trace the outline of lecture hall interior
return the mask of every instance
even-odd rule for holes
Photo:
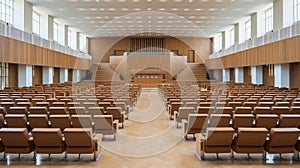
[[[153,167],[179,168],[184,167],[262,168],[300,167],[300,0],[0,0],[0,167],[73,167],[113,167],[130,168]]]

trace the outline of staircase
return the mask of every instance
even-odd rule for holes
[[[204,64],[192,63],[188,63],[186,67],[182,72],[178,73],[177,78],[177,80],[182,81],[203,81],[207,80],[207,72],[206,68]]]
[[[93,80],[97,82],[109,82],[113,80],[120,80],[120,75],[117,73],[111,68],[109,63],[101,63],[99,64],[94,64],[92,68],[91,67],[91,71],[93,75]]]

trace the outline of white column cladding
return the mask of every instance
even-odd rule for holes
[[[52,16],[45,14],[41,14],[41,22],[40,26],[41,24],[40,36],[43,38],[47,39],[51,41],[53,41],[53,30],[54,18]]]
[[[244,83],[244,67],[236,67],[235,70],[235,83]]]
[[[32,86],[32,80],[33,72],[32,65],[28,65],[20,64],[18,66],[18,85],[19,87],[28,86]]]
[[[65,68],[61,68],[60,71],[60,83],[63,83],[68,81],[68,69]]]
[[[237,23],[234,25],[234,29],[235,33],[234,31],[235,36],[234,34],[235,37],[234,42],[235,40],[234,44],[236,45],[239,44],[239,39],[240,35],[239,28],[239,23]]]
[[[273,3],[273,12],[274,30],[278,30],[288,26],[292,25],[294,21],[293,18],[293,4],[294,4],[293,0],[275,0]]]
[[[263,84],[263,67],[261,66],[254,66],[252,67],[251,68],[251,72],[252,84]]]
[[[274,67],[274,79],[275,87],[284,88],[290,88],[290,74],[289,70],[290,72],[289,64],[276,64]]]
[[[229,82],[230,80],[230,69],[225,69],[221,70],[223,71],[223,82]]]
[[[32,4],[28,2],[25,0],[14,0],[14,17],[13,21],[14,27],[15,27],[21,30],[26,31],[31,33],[32,31],[32,16],[33,8]]]
[[[226,45],[226,33],[224,30],[222,33],[222,47],[221,45],[223,51],[224,49],[225,51]]]
[[[73,80],[72,78],[73,83],[81,82],[80,81],[80,70],[74,69],[73,72]]]
[[[43,67],[43,76],[42,74],[43,80],[43,84],[53,84],[53,80],[54,68],[52,67]]]

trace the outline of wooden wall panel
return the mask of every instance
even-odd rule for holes
[[[45,48],[34,45],[13,39],[4,36],[0,36],[0,55],[1,53],[0,61],[3,62],[11,63],[26,64],[43,66],[60,67],[64,68],[85,69],[89,69],[92,65],[92,61],[87,59],[78,58],[73,56],[62,53]],[[82,62],[76,66],[75,62]]]
[[[270,64],[288,63],[295,62],[300,62],[300,36],[296,36],[291,38],[275,42],[254,48],[239,52],[235,53],[219,58],[210,59],[206,60],[206,66],[210,69],[219,69],[235,67],[244,66],[252,66]]]
[[[53,83],[60,83],[60,68],[54,68],[54,74],[53,79]]]
[[[165,49],[170,51],[171,50],[178,50],[179,54],[182,54],[186,56],[188,55],[188,50],[195,50],[195,62],[200,63],[204,62],[204,60],[208,59],[208,57],[211,53],[212,44],[211,39],[205,38],[183,38],[179,39],[171,37],[165,37]],[[127,37],[123,39],[115,38],[98,38],[90,39],[89,42],[89,52],[93,57],[93,62],[96,63],[102,62],[104,63],[108,63],[109,61],[109,56],[115,55],[114,54],[114,50],[124,50],[127,52],[131,51],[130,50],[130,37]]]
[[[8,86],[11,87],[17,87],[18,85],[18,64],[9,64],[8,69],[9,67],[8,72],[9,70],[8,75]]]
[[[293,88],[300,88],[300,63],[294,63],[290,64],[290,87]]]
[[[34,85],[41,85],[42,83],[42,78],[43,80],[42,74],[43,74],[42,70],[42,66],[35,66],[33,67],[34,69],[33,84]]]

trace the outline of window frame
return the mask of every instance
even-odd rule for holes
[[[269,32],[273,30],[273,25],[274,27],[273,20],[273,16],[274,18],[273,13],[273,6],[269,8],[265,11],[265,32]]]
[[[293,11],[294,9],[293,14],[294,22],[296,22],[300,20],[300,0],[294,0],[293,3]]]
[[[245,41],[251,39],[251,30],[252,32],[251,28],[252,24],[251,26],[251,19],[250,19],[246,21],[245,24]]]
[[[232,28],[229,32],[230,40],[229,38],[230,42],[229,40],[230,46],[233,46],[235,43],[235,28]]]
[[[14,0],[0,0],[0,20],[1,20],[10,24],[13,24],[14,18]]]
[[[41,31],[40,32],[41,28],[40,30],[41,27],[41,23],[40,20],[41,22],[41,17],[39,13],[37,11],[33,10],[32,17],[32,32],[38,35],[40,35]]]

